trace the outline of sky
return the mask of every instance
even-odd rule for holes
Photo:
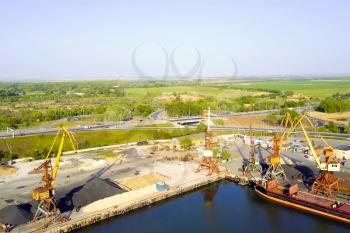
[[[99,79],[143,76],[157,78],[212,76],[243,77],[243,76],[338,75],[350,74],[350,0],[286,0],[282,1],[264,0],[236,0],[196,1],[184,0],[170,1],[162,0],[158,1],[78,0],[0,0],[0,81],[23,80],[46,80]]]

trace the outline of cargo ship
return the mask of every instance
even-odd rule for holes
[[[341,203],[333,199],[311,194],[306,192],[300,191],[297,184],[285,186],[280,186],[275,178],[274,180],[256,180],[254,188],[257,195],[267,200],[292,208],[327,218],[339,221],[350,225],[350,205],[346,203]]]

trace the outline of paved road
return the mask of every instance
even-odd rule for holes
[[[160,109],[156,111],[152,113],[151,113],[149,117],[154,120],[160,120],[160,118],[161,114],[166,110]]]
[[[140,130],[159,129],[169,129],[173,128],[176,129],[180,127],[133,127],[130,125],[131,121],[122,121],[120,122],[116,122],[97,125],[86,126],[72,127],[68,128],[73,132],[93,131],[106,130],[129,130],[136,129]],[[35,135],[50,134],[54,133],[58,130],[54,128],[50,129],[21,129],[14,132],[14,137],[21,136],[30,136]],[[219,131],[229,131],[236,130],[240,131],[245,132],[249,131],[249,128],[239,127],[229,127],[213,126],[212,129]],[[184,122],[201,121],[203,118],[200,116],[192,116],[194,117],[172,118],[171,117],[170,121],[180,122]],[[335,137],[344,138],[350,138],[350,134],[330,133],[319,133],[323,136]],[[253,131],[258,132],[275,133],[280,131],[275,129],[257,128],[252,128]],[[151,119],[159,119],[160,115],[164,110],[160,109],[150,115]],[[238,115],[250,115],[265,112],[267,111],[256,111],[252,112],[232,113]],[[11,138],[13,133],[7,133],[5,130],[0,133],[0,138]],[[311,107],[303,107],[301,108],[292,108],[295,110],[301,111],[305,111]],[[313,132],[309,132],[309,135],[317,135],[318,133]],[[302,131],[297,131],[292,134],[302,134]],[[189,126],[189,128],[195,128],[195,126]],[[278,110],[266,110],[269,111],[280,111]],[[219,117],[216,114],[213,118]]]
[[[124,125],[118,125],[114,124],[98,126],[84,127],[76,127],[70,128],[71,133],[72,132],[94,131],[107,130],[135,130],[135,129],[139,130],[162,129],[178,129],[182,127],[139,127],[141,126],[135,127],[131,127],[126,124]],[[46,129],[48,130],[43,130],[19,132],[15,132],[15,136],[28,136],[33,135],[52,134],[56,132],[56,129]],[[216,131],[234,131],[249,132],[250,128],[244,127],[232,127],[212,126],[211,128]],[[308,134],[312,136],[312,135],[316,136],[320,134],[320,135],[324,136],[341,138],[350,139],[350,134],[333,133],[321,132],[320,133],[314,132],[308,132]],[[252,131],[256,132],[275,133],[279,133],[283,131],[276,129],[256,128],[252,128]],[[13,136],[8,134],[0,134],[0,138],[4,139],[5,138],[10,138]],[[303,134],[303,131],[296,131],[291,134]],[[194,129],[197,127],[191,126],[188,128]]]

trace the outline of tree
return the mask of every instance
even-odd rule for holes
[[[326,126],[326,127],[328,130],[329,131],[333,133],[338,133],[339,131],[338,127],[332,122],[329,122]]]
[[[186,137],[187,138],[182,139],[180,142],[181,147],[186,150],[190,149],[192,145],[192,140],[190,138]]]
[[[141,105],[137,105],[136,110],[136,115],[139,115],[145,117],[152,113],[153,112],[153,108],[150,105],[146,104],[139,104]]]
[[[340,96],[342,97],[333,98],[329,97],[322,101],[319,106],[319,110],[325,112],[329,113],[342,112],[350,110],[350,100],[344,99],[346,97]]]

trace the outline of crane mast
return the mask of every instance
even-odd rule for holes
[[[279,138],[276,133],[273,139],[273,151],[272,155],[267,158],[270,165],[264,175],[264,179],[270,180],[273,179],[277,178],[281,179],[285,179],[286,177],[284,170],[281,165],[280,158],[280,147],[284,144],[285,140],[287,137],[287,129],[289,124],[290,124],[292,129],[296,128],[295,127],[295,121],[293,121],[289,112],[286,112],[284,118],[281,123],[281,128],[283,125],[283,132],[281,136]]]
[[[254,142],[252,128],[250,124],[250,131],[249,129],[250,139],[250,147],[248,163],[247,164],[243,171],[244,171],[244,174],[249,175],[251,175],[256,172],[261,174],[262,172],[262,168],[259,161],[255,159],[255,146]]]
[[[34,216],[34,220],[49,216],[57,213],[56,201],[54,197],[55,193],[55,182],[57,174],[59,167],[60,159],[63,152],[63,148],[66,137],[68,139],[73,150],[76,152],[76,143],[74,138],[67,128],[61,125],[58,130],[52,144],[46,157],[41,165],[34,170],[37,171],[43,171],[43,179],[42,177],[43,185],[32,190],[32,196],[34,200],[38,201],[38,207],[36,212]],[[54,166],[52,166],[50,156],[55,145],[60,134],[61,138],[59,145],[56,157]]]

